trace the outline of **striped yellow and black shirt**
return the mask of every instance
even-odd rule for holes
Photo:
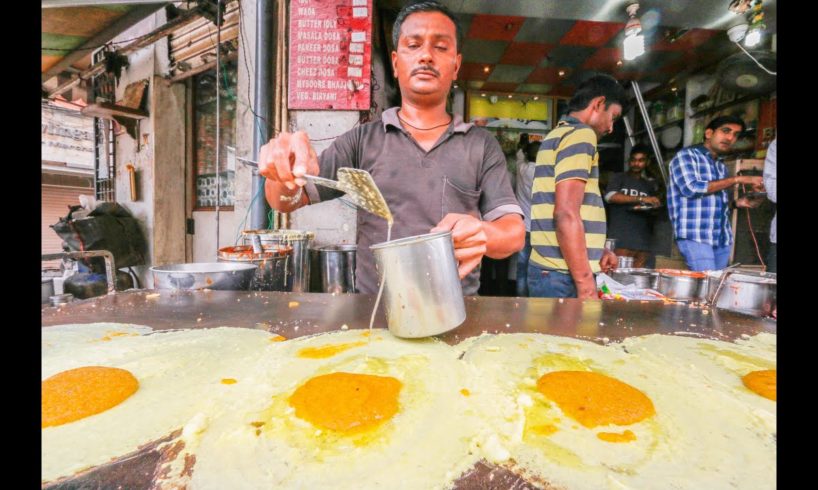
[[[602,256],[606,234],[606,216],[598,181],[599,172],[596,134],[591,127],[572,117],[566,117],[544,138],[537,155],[532,193],[531,222],[531,239],[532,249],[530,261],[535,266],[545,269],[567,271],[568,267],[557,241],[554,213],[556,184],[565,180],[578,179],[586,182],[584,198],[580,211],[585,233],[585,239],[591,271],[600,272],[599,260]]]

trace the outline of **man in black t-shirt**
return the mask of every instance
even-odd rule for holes
[[[649,160],[649,154],[646,146],[638,145],[631,150],[628,171],[611,175],[604,198],[609,205],[609,217],[608,238],[616,238],[615,251],[616,256],[634,257],[633,267],[638,268],[644,267],[653,254],[650,249],[651,231],[650,207],[657,207],[661,204],[657,196],[658,186],[655,180],[644,177],[644,172]]]

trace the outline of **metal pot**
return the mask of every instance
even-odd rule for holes
[[[263,252],[259,253],[254,252],[252,246],[244,246],[224,247],[219,250],[218,257],[218,262],[226,262],[248,264],[252,264],[256,266],[254,283],[251,289],[261,291],[288,291],[288,266],[291,259],[292,247],[263,246]]]
[[[707,275],[706,284],[707,298],[714,300],[717,308],[729,310],[761,317],[770,316],[776,300],[777,283],[776,274],[752,271],[743,271],[731,273],[725,280],[718,295],[717,299],[713,298],[720,282],[723,271],[709,271]]]
[[[309,248],[315,235],[313,232],[290,229],[283,229],[279,230],[246,230],[242,232],[245,243],[253,236],[258,236],[263,246],[267,247],[292,248],[291,259],[285,262],[286,270],[286,285],[284,290],[295,292],[309,292],[310,270],[311,266],[309,252]]]
[[[234,263],[189,263],[185,264],[172,264],[150,267],[155,289],[188,290],[208,289],[219,290],[250,290],[257,268],[256,264]]]
[[[650,289],[656,289],[657,287],[659,273],[656,270],[647,268],[626,268],[620,269],[618,268],[611,273],[611,277],[616,281],[624,285],[634,284],[636,287]]]
[[[450,231],[416,236],[375,244],[370,247],[375,257],[380,279],[384,284],[383,296],[386,310],[388,327],[391,333],[399,337],[414,338],[438,335],[458,327],[466,318],[464,299]]]
[[[659,271],[657,286],[657,290],[664,295],[673,300],[688,301],[695,301],[701,299],[704,295],[705,291],[702,287],[705,278],[697,275],[691,274],[690,271]]]

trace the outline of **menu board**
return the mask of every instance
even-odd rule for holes
[[[293,0],[290,5],[289,77],[288,109],[351,110],[369,110],[370,104],[371,41],[372,0]]]

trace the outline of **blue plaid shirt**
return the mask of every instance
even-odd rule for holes
[[[727,178],[727,169],[721,158],[714,160],[709,151],[702,144],[681,149],[669,164],[669,179],[667,204],[676,239],[685,239],[716,246],[726,246],[732,244],[732,234],[729,216],[729,194],[727,189],[707,194],[708,182]]]

